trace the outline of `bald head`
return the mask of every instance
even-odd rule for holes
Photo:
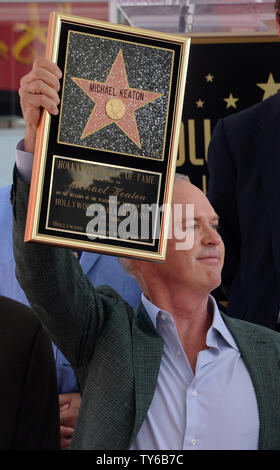
[[[191,204],[193,200],[200,198],[206,202],[210,205],[210,203],[205,195],[202,190],[193,184],[187,179],[183,177],[176,177],[174,183],[172,204],[178,203]]]
[[[224,255],[224,246],[218,231],[218,217],[206,196],[200,189],[188,181],[176,178],[173,189],[172,212],[172,232],[167,244],[166,260],[162,263],[151,263],[146,261],[126,260],[122,262],[137,279],[142,289],[156,283],[155,279],[161,280],[165,284],[176,290],[181,283],[192,292],[196,291],[200,295],[207,295],[220,284]],[[178,241],[176,229],[176,224],[181,224],[181,233],[185,232],[187,238],[191,232],[193,236],[193,244],[185,249],[178,248]],[[194,218],[188,221],[186,207],[189,203],[193,205]],[[179,218],[174,220],[175,213],[180,214]],[[175,205],[180,206],[180,211],[176,211]]]
[[[194,209],[194,217],[197,218],[197,216],[201,217],[202,215],[206,215],[212,219],[218,221],[218,216],[214,210],[208,199],[201,189],[194,185],[188,180],[179,179],[175,181],[173,191],[172,206],[174,214],[174,206],[176,205],[182,207],[182,212],[186,213],[185,209],[186,205],[193,205]]]

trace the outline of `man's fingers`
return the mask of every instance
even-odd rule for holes
[[[59,394],[59,404],[60,406],[65,404],[69,404],[70,406],[71,400],[71,394],[65,393],[61,394]]]
[[[74,430],[72,427],[70,427],[60,426],[60,432],[61,436],[68,438],[71,438],[73,434]]]
[[[34,61],[31,72],[21,79],[19,91],[21,107],[26,126],[24,145],[25,151],[34,152],[36,134],[36,130],[40,117],[42,108],[46,109],[51,115],[58,115],[58,109],[57,107],[59,103],[58,92],[60,88],[60,84],[59,79],[63,76],[57,65],[53,63],[49,60],[44,58],[39,58]]]
[[[43,94],[36,94],[25,92],[24,92],[20,94],[21,98],[21,102],[23,110],[33,107],[34,108],[39,108],[41,107],[45,109],[51,114],[58,114],[58,109],[56,104],[57,100],[54,100]]]
[[[43,95],[50,99],[51,100],[57,105],[58,105],[60,101],[57,92],[52,87],[48,85],[44,82],[40,80],[33,80],[33,81],[29,83],[24,85],[24,87],[21,87],[19,91],[19,95],[22,97],[29,94],[32,95]],[[31,99],[32,97],[33,96],[28,97]]]
[[[62,74],[62,73],[58,66],[54,63],[50,61],[50,60],[43,57],[39,57],[34,60],[32,69],[35,71],[42,68],[54,74],[59,78],[61,78]]]
[[[57,114],[58,112],[57,106],[59,102],[58,92],[60,88],[60,84],[59,79],[62,75],[60,70],[57,65],[44,58],[35,59],[31,72],[22,78],[20,84],[19,94],[21,98],[21,104],[24,112],[27,106],[28,108],[32,107],[34,108],[43,107],[52,114]]]
[[[40,80],[35,79],[30,82],[25,84],[24,86],[19,89],[19,93],[20,95],[25,92],[33,94],[44,94],[50,98],[53,99],[59,103],[59,100],[57,91],[54,87],[49,85],[45,82],[42,80]]]
[[[59,91],[60,87],[60,83],[58,77],[53,73],[43,68],[39,68],[35,70],[32,69],[32,71],[21,79],[20,86],[21,88],[35,81],[36,82],[42,82],[46,84],[50,87],[54,89],[55,91]]]
[[[61,426],[72,427],[74,426],[77,416],[73,416],[73,413],[69,409],[61,412],[60,413],[60,424]]]
[[[36,79],[40,79],[45,81],[51,86],[55,86],[58,91],[59,87],[59,80],[62,76],[62,72],[56,64],[52,62],[48,59],[42,58],[36,58],[33,64],[32,71],[29,73]],[[29,78],[27,74],[27,80],[30,79],[30,75]]]
[[[69,449],[70,447],[71,442],[71,438],[65,439],[66,438],[61,438],[60,444],[62,449]]]
[[[69,448],[74,430],[75,429],[67,427],[61,426],[60,427],[60,439],[61,447],[64,448]]]
[[[68,403],[60,405],[59,411],[60,409],[60,414],[64,413],[65,412],[70,408],[70,404],[66,404]]]

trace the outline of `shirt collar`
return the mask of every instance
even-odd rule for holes
[[[212,308],[213,314],[213,320],[212,324],[207,333],[206,342],[207,346],[211,346],[219,348],[221,342],[221,338],[225,342],[231,347],[237,351],[239,351],[236,343],[233,337],[227,327],[222,317],[216,302],[214,298],[210,294],[209,298],[209,302]]]
[[[161,310],[159,308],[146,298],[144,294],[142,292],[141,296],[141,300],[150,318],[153,323],[154,327],[157,328],[157,317]]]
[[[235,341],[233,337],[224,322],[216,302],[214,298],[210,294],[209,299],[210,307],[213,312],[213,320],[212,324],[207,333],[206,342],[207,346],[216,348],[220,349],[221,345],[226,343],[235,350],[239,351]],[[146,298],[143,292],[141,299],[144,306],[155,328],[157,329],[157,319],[160,313],[164,313],[171,316],[169,312],[163,311]]]

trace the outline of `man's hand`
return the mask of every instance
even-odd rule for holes
[[[35,142],[36,136],[36,132],[42,108],[46,109],[49,113],[54,115],[58,114],[58,105],[60,101],[58,96],[58,92],[60,88],[60,84],[59,79],[63,76],[57,65],[53,63],[49,60],[44,58],[40,58],[35,60],[31,72],[26,75],[21,79],[19,93],[21,107],[26,126],[26,130],[24,144],[25,151],[34,153]]]
[[[67,394],[59,394],[60,416],[60,426],[61,448],[69,448],[71,441],[74,429],[80,406],[81,400],[81,395],[78,393],[71,393]]]

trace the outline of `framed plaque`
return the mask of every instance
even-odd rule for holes
[[[67,15],[53,12],[50,18],[46,56],[58,65],[63,73],[61,81],[59,115],[51,116],[44,111],[38,127],[25,236],[25,240],[53,244],[79,250],[94,251],[107,254],[159,261],[164,260],[168,235],[169,219],[185,85],[190,39],[186,37],[155,32]]]

